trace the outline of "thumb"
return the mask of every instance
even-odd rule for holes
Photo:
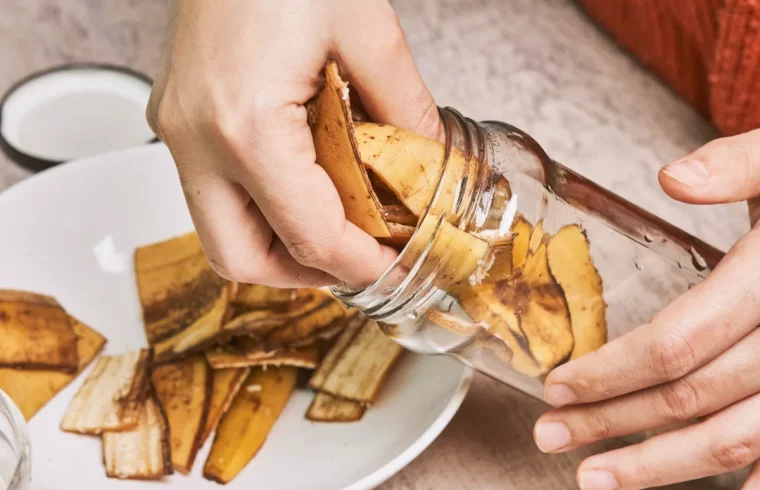
[[[760,196],[760,129],[739,135],[718,139],[707,144],[693,153],[662,168],[659,174],[659,181],[664,191],[670,196],[679,201],[696,204],[709,204],[737,202]]]
[[[342,15],[350,17],[352,21],[337,23],[340,27],[336,41],[341,65],[360,96],[362,104],[374,121],[395,126],[438,141],[443,141],[443,130],[439,116],[438,107],[420,75],[401,28],[389,2],[352,2],[343,9]],[[356,19],[369,19],[368,23],[356,22]]]

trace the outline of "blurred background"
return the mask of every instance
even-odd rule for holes
[[[451,105],[474,119],[499,119],[517,126],[534,136],[551,157],[721,249],[727,249],[747,228],[746,206],[742,204],[696,208],[672,202],[657,186],[657,169],[717,136],[708,123],[609,39],[571,0],[407,0],[393,2],[425,81],[441,106]],[[391,489],[464,488],[573,489],[575,467],[589,451],[578,451],[562,456],[542,456],[532,442],[531,427],[545,407],[492,381],[479,376],[458,415],[436,442],[419,458],[382,488]],[[30,73],[68,62],[107,62],[127,66],[152,77],[158,65],[166,17],[166,0],[123,0],[115,3],[98,0],[5,0],[0,12],[0,93]],[[0,191],[31,175],[0,154]],[[711,488],[701,482],[675,488]]]

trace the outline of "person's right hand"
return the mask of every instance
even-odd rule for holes
[[[318,92],[322,83],[322,70],[328,58],[336,58],[373,119],[440,140],[441,129],[437,108],[416,67],[394,13],[387,0],[227,0],[221,3],[204,0],[173,0],[161,67],[156,77],[147,112],[150,125],[172,152],[193,221],[209,261],[219,274],[231,280],[281,287],[318,286],[342,280],[352,284],[366,284],[377,278],[392,262],[395,253],[346,220],[338,193],[322,168],[315,163],[315,153],[304,104]]]

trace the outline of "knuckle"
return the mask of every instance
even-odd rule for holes
[[[326,270],[332,265],[334,255],[330,246],[322,242],[315,240],[306,240],[302,241],[294,241],[288,245],[288,250],[295,260],[301,264],[306,266],[322,270]]]
[[[698,415],[700,404],[698,391],[691,382],[684,378],[682,378],[673,382],[663,385],[660,392],[662,397],[665,415],[669,418],[674,418],[677,420],[690,420]]]
[[[614,436],[614,427],[611,421],[604,412],[596,408],[592,408],[587,411],[588,419],[588,428],[587,428],[589,437],[594,441],[607,439]]]
[[[242,160],[246,160],[251,146],[259,134],[269,129],[274,121],[282,118],[279,106],[275,103],[276,98],[265,90],[253,89],[244,102],[237,97],[211,94],[203,122],[205,130]]]
[[[426,96],[420,101],[420,105],[423,109],[417,122],[413,130],[416,133],[437,140],[441,129],[441,125],[439,117],[438,107],[432,99]]]
[[[208,257],[209,264],[214,271],[221,277],[229,281],[250,284],[254,283],[259,284],[265,279],[259,272],[260,268],[255,264],[251,264],[244,266],[240,266],[241,262],[233,259],[230,256],[222,254],[209,254]]]
[[[662,475],[654,468],[648,465],[640,463],[636,463],[635,470],[633,473],[637,476],[637,484],[644,488],[648,488],[661,486],[666,483]]]
[[[677,379],[691,371],[695,365],[696,361],[694,351],[689,341],[683,334],[675,333],[671,333],[661,340],[653,342],[649,350],[649,362],[651,369],[659,381],[668,381]]]
[[[734,438],[711,445],[710,450],[710,458],[715,465],[720,469],[728,471],[736,470],[752,464],[760,455],[760,451],[758,451],[758,443],[749,437]]]
[[[173,140],[175,137],[183,132],[182,123],[177,115],[178,115],[178,111],[174,110],[173,104],[166,100],[162,100],[158,102],[155,117],[155,126],[158,133],[164,140]]]

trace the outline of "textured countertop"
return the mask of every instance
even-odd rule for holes
[[[423,76],[440,105],[451,105],[474,119],[502,119],[531,133],[555,159],[716,246],[725,250],[748,228],[744,204],[697,208],[674,203],[657,187],[657,168],[716,136],[709,125],[605,37],[570,0],[407,0],[394,3]],[[387,490],[419,490],[435,488],[549,490],[575,489],[574,470],[585,455],[604,446],[557,456],[542,455],[532,443],[531,426],[546,407],[484,377],[477,377],[460,411],[439,438],[421,456],[382,487]],[[157,64],[166,16],[166,2],[155,0],[124,0],[118,3],[95,0],[29,0],[5,2],[0,17],[0,93],[16,80],[33,71],[68,61],[105,61],[124,64],[152,75]],[[0,155],[0,190],[30,175]],[[677,488],[707,488],[693,482]]]

